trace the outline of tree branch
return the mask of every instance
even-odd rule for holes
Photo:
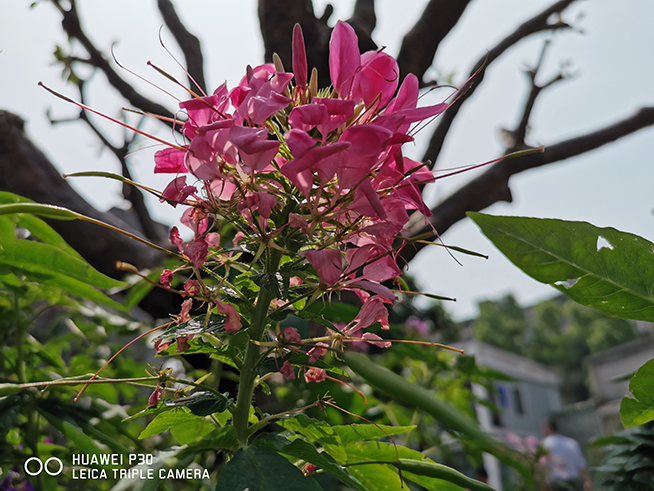
[[[102,213],[94,208],[72,189],[42,152],[29,140],[24,131],[24,122],[19,116],[5,111],[0,111],[0,190],[13,192],[39,202],[62,206],[136,234],[140,233],[110,212]],[[162,254],[140,243],[101,227],[82,221],[62,221],[52,220],[50,224],[66,241],[95,267],[106,274],[115,277],[120,276],[114,265],[119,260],[128,262],[139,268],[148,268],[159,264],[163,259]]]
[[[375,4],[374,0],[357,0],[354,7],[353,16],[347,21],[350,25],[366,34],[369,38],[376,26],[376,21]]]
[[[646,107],[641,109],[632,116],[593,132],[548,146],[543,153],[535,153],[505,160],[494,165],[483,174],[465,185],[431,210],[433,214],[430,218],[431,225],[442,235],[450,226],[465,218],[466,211],[480,211],[499,201],[511,201],[511,195],[508,183],[511,176],[534,168],[568,159],[595,149],[647,127],[654,125],[654,107]],[[403,249],[398,263],[402,264],[411,260],[425,245],[420,243],[410,243]],[[413,228],[408,235],[411,239],[417,237],[428,238],[435,236],[432,227],[419,225]]]
[[[109,83],[113,87],[126,99],[134,106],[146,112],[174,118],[174,114],[170,112],[167,108],[141,95],[128,83],[117,74],[102,54],[93,44],[83,31],[77,11],[75,1],[71,0],[71,7],[67,10],[63,8],[58,0],[51,0],[62,14],[63,18],[62,23],[63,28],[67,35],[77,40],[85,49],[89,55],[88,63],[100,69],[105,75]]]
[[[530,69],[526,71],[530,86],[528,95],[523,108],[522,115],[518,124],[514,130],[502,129],[502,135],[506,145],[506,149],[505,154],[507,154],[526,149],[531,148],[525,141],[529,128],[529,122],[536,100],[543,91],[559,82],[569,78],[567,74],[562,71],[545,83],[541,85],[537,84],[536,79],[544,61],[545,55],[552,40],[547,39],[544,43],[537,63]]]
[[[399,54],[397,58],[401,80],[409,73],[416,74],[422,86],[425,72],[432,64],[439,44],[458,22],[470,0],[430,0],[420,18],[409,32],[404,37]]]
[[[476,77],[469,82],[468,86],[463,88],[463,92],[458,101],[440,116],[439,123],[432,136],[428,147],[423,157],[423,161],[430,160],[434,166],[442,149],[443,143],[456,116],[463,105],[474,93],[483,80],[487,68],[508,49],[524,38],[539,32],[571,28],[560,19],[555,22],[549,22],[550,17],[554,14],[560,13],[576,0],[560,0],[539,14],[522,24],[511,34],[505,38],[476,63],[471,71],[470,76],[479,71]]]
[[[158,0],[157,3],[158,8],[167,27],[173,35],[184,55],[189,78],[189,88],[194,91],[197,84],[202,92],[206,93],[206,86],[204,72],[204,64],[200,41],[197,37],[188,31],[181,21],[175,10],[171,0]]]

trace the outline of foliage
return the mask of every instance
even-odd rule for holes
[[[654,321],[654,290],[651,285],[654,274],[654,244],[643,238],[611,228],[598,228],[587,223],[547,219],[490,216],[477,213],[469,213],[470,217],[496,246],[515,264],[537,280],[549,284],[568,295],[572,300],[618,318],[650,321]],[[652,377],[651,360],[638,371],[630,386],[635,398],[624,397],[621,406],[621,420],[626,427],[654,420],[650,390]],[[615,335],[601,337],[595,341],[599,347],[616,339]]]
[[[592,445],[605,448],[606,454],[601,466],[594,469],[601,473],[601,486],[607,491],[619,491],[627,489],[631,491],[642,491],[651,490],[654,485],[654,461],[652,457],[654,453],[654,426],[651,423],[628,429],[609,436],[602,437],[594,441]]]

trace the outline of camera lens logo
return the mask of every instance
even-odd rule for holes
[[[59,458],[53,457],[48,458],[44,463],[40,458],[36,457],[31,457],[25,461],[24,466],[24,470],[28,475],[32,476],[36,476],[40,474],[44,471],[51,476],[56,476],[62,473],[64,467],[63,463]],[[58,464],[58,470],[52,470],[49,464],[52,462]],[[33,461],[36,464],[32,464]],[[37,470],[33,470],[36,468]]]

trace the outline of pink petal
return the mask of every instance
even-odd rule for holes
[[[397,298],[392,291],[388,288],[380,284],[371,282],[366,280],[356,280],[348,283],[348,287],[349,286],[362,289],[370,291],[382,297],[386,303],[396,302]]]
[[[360,311],[352,322],[356,324],[357,329],[363,329],[372,325],[377,322],[381,322],[383,327],[388,324],[388,311],[384,305],[383,299],[379,296],[372,296],[363,305]]]
[[[239,149],[239,154],[245,165],[254,171],[259,171],[264,169],[273,159],[277,153],[280,143],[279,141],[271,140],[267,140],[268,130],[261,128],[251,128],[240,126],[233,126],[230,131],[230,137],[235,146]]]
[[[351,90],[354,76],[360,65],[360,55],[358,47],[358,39],[354,30],[350,25],[342,21],[338,21],[332,32],[330,43],[329,63],[331,80],[334,87],[341,98],[345,99],[349,97]]]
[[[296,106],[291,112],[288,120],[290,125],[294,128],[304,131],[309,131],[318,125],[326,123],[329,119],[329,115],[326,106],[319,104],[306,104],[308,105]]]
[[[308,383],[313,382],[318,383],[323,382],[326,378],[326,370],[321,368],[312,367],[307,370],[304,376],[306,382]]]
[[[318,359],[326,354],[328,345],[319,341],[314,348],[310,349],[307,353],[309,356],[309,363],[314,364]]]
[[[381,348],[388,348],[392,346],[392,343],[389,341],[385,341],[379,336],[373,333],[365,332],[361,337],[367,341],[370,344],[377,346]]]
[[[173,275],[172,271],[168,269],[164,269],[161,274],[160,277],[160,282],[164,287],[169,288],[170,288],[173,277]]]
[[[380,99],[376,107],[381,108],[387,105],[393,96],[397,88],[399,75],[399,69],[397,63],[394,58],[384,52],[374,51],[370,51],[361,55],[361,68],[356,74],[354,78],[354,92],[353,97],[358,100],[362,100],[366,106],[370,106],[379,95]]]
[[[297,86],[303,87],[307,85],[307,81],[308,67],[304,40],[302,30],[300,24],[295,24],[293,31],[292,45],[293,51],[293,60],[292,65],[295,78],[295,82]]]
[[[287,327],[281,331],[280,336],[284,338],[288,342],[296,344],[302,344],[302,339],[298,332],[296,328],[291,327]]]
[[[155,161],[155,173],[186,173],[188,170],[185,164],[185,157],[187,152],[174,148],[165,148],[167,149],[160,150],[156,152],[154,157]]]
[[[401,271],[398,267],[394,259],[389,255],[387,255],[365,266],[364,265],[362,279],[366,279],[375,282],[380,283],[388,280],[397,278],[401,275]]]
[[[287,380],[291,380],[296,378],[293,367],[292,366],[288,361],[285,361],[282,366],[282,367],[279,371],[284,377]]]
[[[162,194],[162,201],[167,200],[174,208],[180,203],[184,203],[189,195],[198,191],[195,187],[186,185],[186,176],[180,176],[169,183],[168,185]]]
[[[240,316],[234,305],[227,303],[222,302],[216,299],[213,299],[216,305],[216,311],[220,314],[226,315],[226,319],[224,328],[228,332],[234,332],[240,330],[242,327]]]
[[[286,142],[293,156],[297,159],[318,143],[304,131],[297,129],[292,129],[288,134],[286,138]]]
[[[342,261],[340,252],[335,250],[320,250],[318,251],[309,251],[305,252],[305,256],[308,261],[315,269],[319,277],[321,282],[331,286],[335,285],[339,281],[341,274]]]
[[[198,239],[194,241],[187,244],[183,247],[183,251],[184,255],[188,257],[191,261],[193,265],[196,269],[201,267],[206,260],[208,254],[208,250],[207,243],[202,239]]]

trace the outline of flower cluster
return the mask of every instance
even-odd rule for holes
[[[279,251],[295,268],[290,286],[284,273],[270,271],[256,278],[262,283],[275,282],[272,306],[293,308],[294,302],[288,291],[312,291],[311,301],[327,293],[348,290],[355,292],[364,304],[356,318],[335,335],[346,338],[378,322],[387,330],[387,305],[396,299],[385,283],[402,274],[396,263],[394,242],[399,239],[413,209],[430,216],[418,186],[435,178],[423,164],[403,156],[402,144],[412,141],[414,124],[436,116],[446,109],[446,103],[418,108],[419,85],[416,76],[409,74],[398,89],[399,70],[395,59],[381,50],[359,54],[357,37],[351,26],[339,21],[331,34],[329,64],[332,87],[318,90],[316,69],[309,73],[301,28],[296,26],[293,33],[293,72],[286,72],[277,58],[276,63],[250,68],[237,87],[230,90],[223,84],[211,95],[197,95],[179,105],[189,115],[181,130],[189,143],[161,150],[155,154],[155,172],[177,174],[160,196],[173,206],[188,205],[180,221],[194,232],[193,240],[184,243],[175,227],[169,238],[197,277],[184,286],[185,303],[177,322],[187,321],[193,297],[208,302],[226,317],[226,330],[235,331],[242,327],[238,311],[220,295],[223,290],[205,285],[199,271],[214,264],[226,268],[237,263],[241,254],[250,252],[257,262],[265,251]],[[224,244],[220,222],[233,225],[230,247]],[[381,346],[388,345],[377,336],[368,332],[360,338]],[[160,281],[169,288],[174,274],[166,269]],[[311,372],[310,378],[317,380],[322,377]]]

